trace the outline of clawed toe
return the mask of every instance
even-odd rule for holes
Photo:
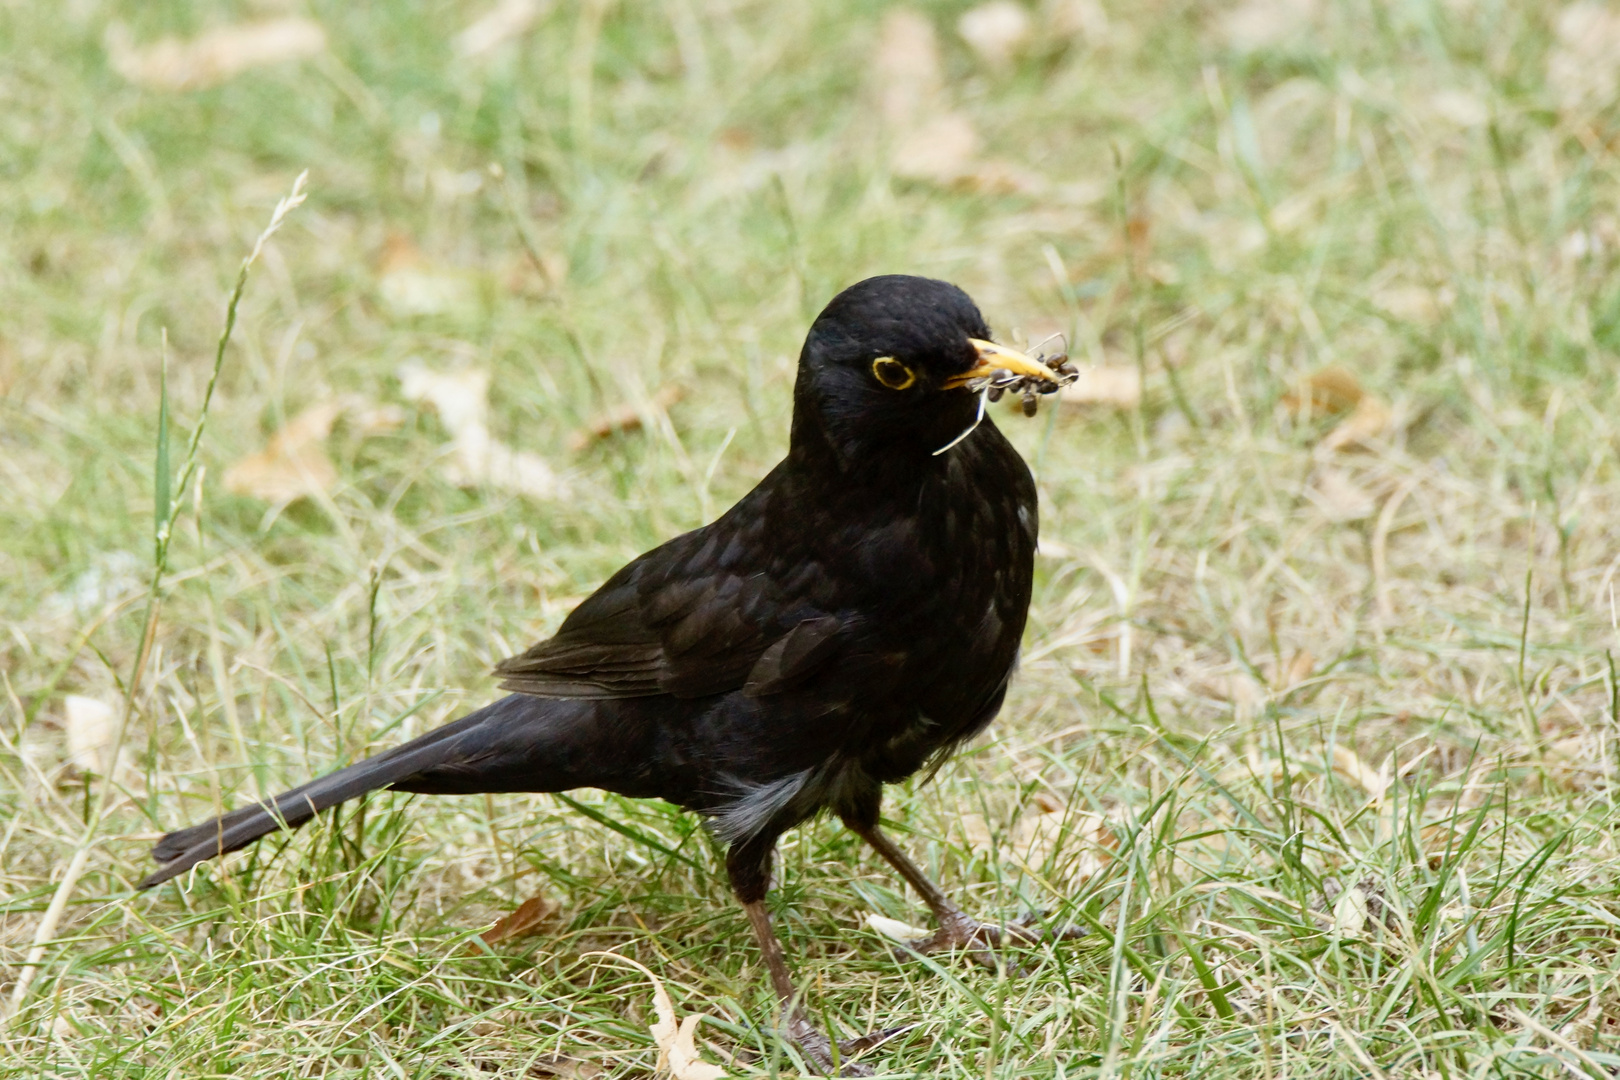
[[[902,947],[905,952],[925,955],[942,951],[965,950],[972,960],[992,971],[1004,966],[1011,975],[1020,975],[1025,973],[1020,966],[1006,961],[999,962],[993,950],[1010,943],[1031,945],[1050,940],[1067,940],[1083,936],[1084,929],[1073,926],[1051,929],[1038,925],[1041,916],[1034,916],[1001,926],[978,922],[964,915],[941,919],[939,929],[928,937],[908,942]]]
[[[805,1058],[829,1076],[858,1077],[874,1075],[871,1067],[849,1059],[912,1029],[915,1025],[905,1025],[882,1029],[838,1043],[836,1061],[831,1040],[802,1017],[794,1016],[788,1019],[785,1026],[788,1034]]]

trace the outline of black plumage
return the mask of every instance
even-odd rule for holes
[[[163,865],[140,884],[154,886],[203,861],[377,787],[436,794],[601,788],[634,797],[659,797],[703,814],[728,848],[727,873],[756,930],[793,1038],[822,1066],[830,1062],[830,1046],[791,1006],[793,987],[763,906],[777,836],[820,811],[831,811],[876,848],[922,893],[941,931],[918,947],[985,946],[997,935],[959,912],[877,828],[882,787],[940,762],[995,717],[1013,674],[1030,599],[1037,524],[1035,487],[1020,456],[983,412],[977,389],[992,372],[1050,380],[1047,368],[989,342],[989,331],[972,301],[955,286],[921,277],[889,276],[865,280],[837,296],[811,326],[799,361],[789,455],[717,521],[669,541],[625,566],[569,615],[555,636],[497,666],[507,696],[440,729],[279,796],[163,837],[152,852]]]

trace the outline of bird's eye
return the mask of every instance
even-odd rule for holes
[[[916,380],[915,373],[906,365],[892,357],[880,357],[873,362],[872,370],[875,378],[886,387],[896,390],[908,389]]]

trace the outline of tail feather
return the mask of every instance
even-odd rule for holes
[[[137,884],[140,889],[150,888],[178,876],[199,863],[243,847],[274,831],[299,827],[320,812],[362,794],[399,783],[448,764],[467,749],[457,737],[493,718],[535,720],[539,699],[526,699],[531,708],[513,709],[514,698],[507,698],[393,749],[280,794],[268,802],[242,807],[205,823],[167,833],[152,847],[153,858],[163,864]]]
[[[277,796],[267,804],[247,806],[228,813],[212,821],[168,834],[155,845],[152,856],[165,864],[140,881],[138,888],[150,888],[181,874],[201,862],[241,848],[278,829],[299,827],[320,812],[357,796],[406,778],[437,762],[438,747],[428,746],[384,760],[380,757],[363,761]]]
[[[599,787],[639,798],[661,794],[666,788],[658,770],[650,767],[646,747],[660,723],[658,710],[637,711],[639,698],[628,702],[543,698],[520,693],[503,698],[398,747],[292,789],[267,802],[238,808],[210,821],[167,834],[153,847],[153,855],[162,865],[138,884],[149,888],[177,876],[201,862],[238,849],[278,829],[298,827],[321,811],[381,787],[428,794],[564,791],[580,787]]]

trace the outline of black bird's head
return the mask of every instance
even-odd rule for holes
[[[813,323],[801,353],[796,384],[793,441],[825,440],[842,464],[867,460],[874,454],[929,457],[974,425],[981,406],[980,397],[965,384],[998,368],[1047,379],[1055,378],[1044,366],[1015,351],[992,343],[987,325],[975,304],[961,289],[944,281],[905,275],[871,277],[844,290],[831,301]]]

